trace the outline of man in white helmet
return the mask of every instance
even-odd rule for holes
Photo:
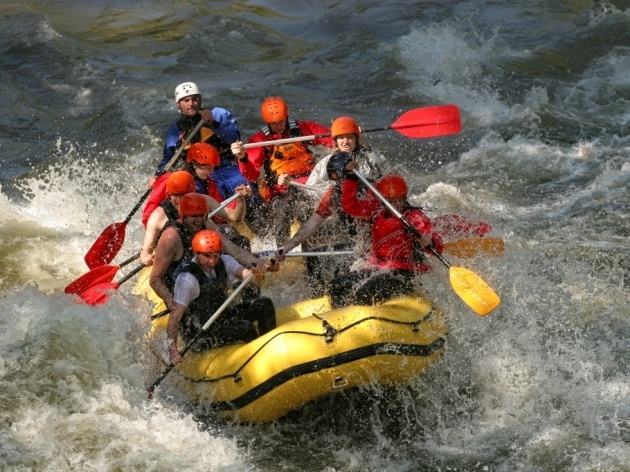
[[[169,127],[166,134],[162,160],[157,169],[156,174],[150,181],[150,187],[155,181],[156,177],[164,173],[164,168],[176,152],[181,144],[201,119],[206,122],[199,132],[192,139],[187,147],[196,142],[207,142],[218,150],[222,158],[221,167],[234,167],[238,173],[238,167],[234,161],[234,157],[229,146],[240,139],[240,132],[237,122],[228,110],[218,107],[201,109],[201,103],[202,97],[196,84],[192,82],[185,82],[178,85],[175,89],[175,101],[181,115],[180,119]],[[228,194],[223,197],[228,198],[233,192],[234,185],[230,188],[220,189]],[[185,151],[180,158],[181,163],[185,162]],[[244,177],[239,184],[248,183]]]
[[[202,119],[206,122],[191,140],[187,147],[197,142],[204,142],[210,144],[220,152],[220,164],[215,169],[211,178],[216,182],[223,199],[227,199],[235,193],[236,186],[252,185],[240,172],[237,160],[231,149],[231,144],[240,141],[240,131],[236,120],[228,110],[218,107],[210,109],[201,107],[202,97],[196,84],[192,82],[185,82],[176,86],[174,95],[176,103],[181,115],[179,120],[170,126],[166,134],[162,160],[154,176],[149,179],[149,187],[153,188],[159,176],[164,175],[164,168],[190,133]],[[250,197],[247,202],[247,210],[259,204]],[[186,163],[186,151],[180,155],[179,162]],[[169,170],[175,170],[181,167],[176,164]],[[259,199],[255,190],[253,199]],[[253,213],[253,209],[245,213]]]

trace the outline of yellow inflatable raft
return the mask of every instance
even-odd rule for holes
[[[353,306],[332,310],[327,298],[308,300],[277,309],[277,328],[249,343],[225,346],[202,352],[188,351],[182,363],[171,374],[170,383],[177,377],[178,387],[194,400],[223,416],[236,421],[253,422],[273,421],[317,398],[354,387],[412,383],[428,367],[439,359],[444,347],[447,327],[442,314],[425,297],[415,295],[390,300],[378,306]],[[154,320],[147,336],[151,348],[166,368],[166,327],[169,319],[167,315]],[[136,286],[137,293],[143,294],[155,303],[155,314],[165,309],[148,287],[148,270],[142,273]]]

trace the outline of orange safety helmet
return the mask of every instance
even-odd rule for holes
[[[182,195],[196,191],[195,181],[192,175],[186,171],[181,170],[172,173],[167,179],[166,188],[166,192],[170,195]]]
[[[217,253],[222,251],[223,246],[221,236],[217,232],[205,229],[197,232],[192,239],[192,247],[193,251],[201,253]]]
[[[207,201],[205,197],[201,194],[192,192],[193,193],[188,193],[181,198],[179,212],[181,217],[190,216],[195,216],[204,215],[208,213],[209,209]]]
[[[203,143],[199,142],[192,145],[188,150],[186,155],[186,159],[189,164],[194,161],[199,164],[204,165],[219,166],[220,162],[220,156],[217,150],[211,145],[207,143]]]
[[[352,117],[346,116],[342,116],[334,120],[331,126],[331,133],[333,138],[336,138],[338,136],[348,134],[355,134],[358,140],[360,136],[360,128],[357,123]]]
[[[393,174],[389,174],[391,175],[384,176],[376,185],[377,190],[386,198],[397,198],[408,195],[408,188],[404,178],[399,175]]]
[[[288,106],[285,100],[278,96],[273,96],[264,100],[261,106],[261,115],[264,122],[269,123],[274,123],[287,119],[289,115],[289,111]]]

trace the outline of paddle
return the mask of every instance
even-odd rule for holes
[[[101,234],[87,252],[84,259],[90,270],[103,265],[109,264],[118,253],[123,245],[125,237],[125,231],[127,224],[149,195],[153,189],[147,189],[140,199],[123,222],[114,223],[108,226]],[[163,171],[168,171],[177,160],[187,145],[205,122],[202,119],[191,132],[165,167]]]
[[[500,304],[500,298],[480,276],[468,269],[461,267],[455,267],[450,265],[431,245],[426,248],[445,265],[449,270],[449,276],[452,287],[464,302],[480,316],[484,316],[488,314]],[[404,223],[412,232],[416,237],[421,238],[421,233],[403,217],[403,216],[357,169],[353,169],[354,174],[376,195],[390,212]]]
[[[492,237],[472,237],[470,238],[464,238],[449,242],[444,244],[444,252],[456,257],[465,258],[472,258],[481,255],[499,256],[503,254],[504,250],[504,242],[502,238]]]
[[[208,218],[212,218],[214,216],[220,211],[226,207],[240,196],[239,194],[234,194],[222,202],[220,204],[217,208],[208,214]]]
[[[102,304],[106,302],[108,298],[107,291],[118,289],[121,283],[129,279],[127,278],[134,275],[143,267],[139,265],[132,273],[117,283],[106,283],[111,281],[120,267],[126,265],[139,257],[139,253],[131,258],[125,261],[119,266],[102,266],[94,269],[78,279],[67,287],[65,293],[77,293],[88,303],[93,304]],[[208,215],[209,219],[240,196],[236,193],[224,201],[214,210]],[[94,286],[94,290],[87,290],[93,288]]]
[[[362,134],[376,131],[395,130],[404,135],[411,138],[429,138],[452,134],[455,134],[461,131],[461,120],[459,110],[456,105],[442,105],[436,106],[413,109],[404,113],[393,123],[389,126],[361,130]],[[248,143],[243,146],[246,149],[250,148],[304,141],[310,141],[321,138],[331,136],[329,132],[328,134],[322,134],[296,137],[252,143]]]
[[[302,252],[289,252],[284,255],[286,257],[306,257],[337,256],[352,255],[355,253],[350,250],[344,250],[336,251],[324,251]],[[269,257],[275,255],[276,251],[274,250],[266,250],[257,253],[258,256],[264,258]]]
[[[255,276],[251,273],[243,279],[241,283],[201,328],[200,330],[184,348],[180,353],[182,357],[186,354],[191,347],[195,344],[202,335],[240,292],[250,281]],[[153,399],[153,393],[155,389],[175,366],[171,361],[164,371],[153,383],[147,390],[149,399]]]
[[[127,265],[137,259],[141,255],[138,253],[116,266],[108,265],[101,266],[94,269],[83,275],[65,287],[64,292],[68,294],[80,294],[92,286],[100,283],[109,282],[114,278],[119,269]]]
[[[100,283],[92,286],[80,294],[80,296],[87,304],[94,305],[104,304],[108,300],[109,296],[107,292],[112,290],[116,290],[125,282],[131,278],[144,268],[145,264],[141,264],[134,269],[117,282],[110,282]]]

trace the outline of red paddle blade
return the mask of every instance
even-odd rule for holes
[[[83,275],[68,285],[64,290],[65,293],[70,294],[80,294],[84,292],[89,288],[100,283],[110,282],[112,280],[119,269],[119,266],[104,265],[106,266],[98,267]]]
[[[454,105],[439,106],[420,108],[408,111],[399,117],[390,127],[396,130],[406,136],[413,138],[426,138],[435,137],[457,133],[461,131],[461,120],[458,107]]]
[[[125,234],[126,222],[112,224],[105,229],[90,248],[84,258],[87,265],[90,269],[109,264],[119,252],[124,242]]]
[[[117,282],[110,282],[106,283],[102,283],[91,287],[87,290],[79,295],[87,304],[91,305],[95,305],[104,304],[108,300],[109,296],[109,292],[118,289],[119,285]]]

